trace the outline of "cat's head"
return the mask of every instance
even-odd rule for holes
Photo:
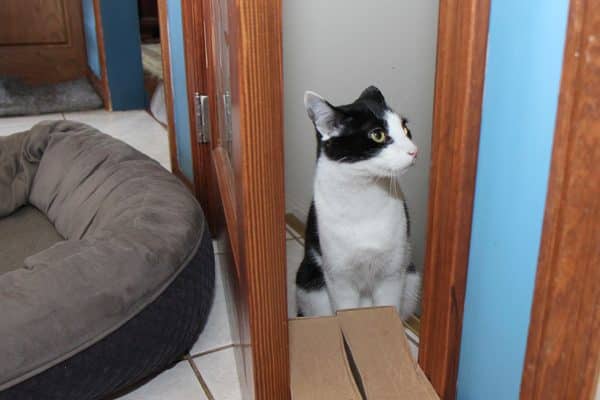
[[[353,170],[357,172],[372,176],[383,176],[398,175],[414,164],[417,154],[417,148],[411,140],[412,136],[405,119],[389,108],[381,92],[375,86],[370,86],[351,104],[338,106],[334,106],[314,92],[306,92],[304,99],[306,109],[316,129],[319,143],[319,157],[326,157],[332,161],[351,164]]]

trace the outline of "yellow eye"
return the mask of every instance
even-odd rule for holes
[[[403,128],[404,134],[408,136],[408,128],[405,126],[401,127]]]
[[[386,140],[386,135],[384,131],[380,130],[376,130],[369,133],[369,135],[370,139],[377,143],[384,143]]]

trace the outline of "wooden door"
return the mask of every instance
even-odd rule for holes
[[[600,10],[596,2],[589,0],[572,0],[570,6],[551,166],[531,317],[521,388],[520,399],[579,399],[584,400],[599,399],[600,365],[600,240],[600,183],[598,166],[600,162],[600,45],[596,38],[600,35]]]
[[[86,59],[81,4],[81,0],[2,0],[0,15],[0,76],[18,77],[30,83],[51,83],[84,77],[86,73]]]
[[[209,208],[209,218],[213,219],[213,234],[231,250],[227,271],[235,289],[237,314],[234,322],[238,365],[244,396],[248,399],[271,399],[284,400],[289,398],[289,370],[285,249],[282,66],[281,31],[281,0],[204,0],[201,7],[193,0],[184,0],[185,34],[187,39],[186,56],[197,77],[190,82],[200,94],[208,96],[210,120],[210,144],[198,143],[195,151],[200,171],[198,179],[204,179],[203,187],[209,192],[205,200]],[[218,196],[210,194],[213,183]],[[196,46],[204,40],[204,48]]]
[[[212,231],[231,255],[228,266],[237,302],[236,335],[236,355],[245,399],[289,399],[289,360],[287,327],[283,161],[283,123],[281,24],[281,0],[182,0],[188,71],[189,87],[210,98],[211,144],[199,144],[195,147],[197,180],[204,179],[205,201],[215,221]],[[475,177],[479,128],[487,36],[489,1],[454,0],[440,10],[440,17],[431,181],[429,212],[427,277],[425,285],[419,362],[439,393],[446,399],[454,398],[458,359]],[[442,270],[436,267],[442,258],[453,267]],[[472,39],[466,47],[462,45],[465,37]],[[443,228],[436,228],[439,221],[444,221]],[[459,152],[446,150],[455,148],[464,149]],[[216,192],[221,199],[210,198]],[[453,75],[447,71],[460,71]]]

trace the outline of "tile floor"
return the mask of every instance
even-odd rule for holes
[[[223,252],[215,243],[216,265],[216,287],[214,304],[204,330],[188,356],[177,364],[135,390],[119,398],[119,400],[186,400],[190,399],[207,400],[241,400],[241,391],[234,356],[233,343],[228,314],[232,309],[230,305],[231,294],[227,292],[227,285],[224,286],[221,259]],[[119,112],[107,112],[103,110],[85,112],[50,114],[39,116],[0,118],[0,136],[29,129],[32,125],[43,120],[66,119],[80,121],[91,125],[122,140],[160,162],[165,168],[170,169],[170,163],[166,130],[146,112],[142,110]],[[288,293],[294,293],[294,279],[296,271],[302,259],[304,242],[300,234],[288,226],[286,234],[287,263],[288,267]],[[407,330],[411,350],[416,358],[418,350],[418,338]],[[295,296],[288,296],[288,312],[291,318],[296,315]]]
[[[118,112],[108,112],[104,110],[96,110],[82,112],[49,114],[32,116],[0,118],[0,136],[28,129],[39,121],[67,119],[86,123],[93,126],[106,133],[113,135],[153,158],[170,171],[170,160],[168,146],[168,139],[165,128],[153,118],[145,110],[138,110]]]

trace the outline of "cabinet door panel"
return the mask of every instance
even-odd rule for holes
[[[2,0],[0,16],[0,75],[20,78],[31,83],[49,83],[85,77],[87,65],[83,32],[82,6],[80,0]]]

